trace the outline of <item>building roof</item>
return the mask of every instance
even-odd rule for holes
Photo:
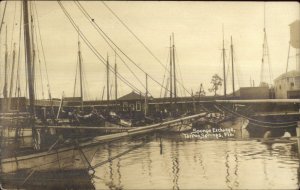
[[[289,26],[298,25],[300,24],[300,20],[296,20],[294,21],[290,24],[289,25]]]
[[[300,71],[294,70],[284,73],[275,79],[274,81],[276,81],[287,78],[298,77],[300,76]]]
[[[120,100],[138,100],[143,99],[146,97],[133,91],[132,92],[123,96],[117,99]]]

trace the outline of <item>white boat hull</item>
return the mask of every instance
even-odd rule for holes
[[[58,149],[59,150],[52,150],[48,152],[47,151],[38,153],[21,156],[7,158],[1,159],[1,173],[11,173],[16,172],[22,170],[45,171],[66,170],[73,170],[88,169],[91,162],[97,150],[97,146],[83,147],[82,146],[81,150],[74,146],[71,147]]]

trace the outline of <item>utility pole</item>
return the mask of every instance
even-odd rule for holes
[[[234,67],[233,52],[233,48],[232,35],[231,38],[231,54],[232,68],[232,81],[233,93],[233,97],[235,97],[235,87],[234,72]]]

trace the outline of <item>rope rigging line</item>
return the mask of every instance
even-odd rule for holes
[[[19,72],[20,68],[21,52],[21,45],[22,29],[22,24],[23,10],[22,12],[23,8],[23,3],[21,3],[20,10],[21,10],[20,17],[19,30],[18,49],[17,66],[17,78],[15,86],[16,86],[15,89],[15,97],[20,96],[21,96],[20,85],[20,79]]]
[[[179,92],[181,96],[184,96],[185,91],[181,88],[177,88],[177,97],[178,97]],[[179,66],[176,68],[179,68],[175,70],[176,74],[176,76],[177,76],[181,77],[180,76],[178,69],[180,70],[180,68],[178,62],[177,60],[176,66]]]
[[[267,125],[263,125],[251,122],[251,124],[259,127],[266,128],[271,128],[275,129],[284,128],[288,128],[297,126],[296,122],[295,124],[285,125],[277,126]]]
[[[74,21],[64,7],[59,0],[58,2],[64,13],[67,17],[74,28],[79,34],[80,36],[90,49],[101,62],[106,66],[106,61],[103,56],[99,53],[91,43],[86,37],[79,29]],[[128,86],[131,88],[136,92],[141,93],[141,91],[129,82],[119,73],[117,73],[117,77]],[[114,70],[110,65],[109,69],[114,73]]]
[[[2,27],[4,22],[2,21],[4,21],[6,9],[8,0],[6,0],[5,3],[3,12],[1,21],[0,26],[0,33],[1,35]]]
[[[127,150],[117,154],[117,155],[110,157],[106,160],[98,163],[93,166],[93,170],[94,169],[101,166],[114,160],[115,159],[120,157],[126,154],[139,148],[144,146],[145,145],[149,142],[151,141],[147,141],[145,142],[144,142],[138,145],[133,146],[135,147],[130,148]]]
[[[38,66],[39,72],[41,79],[40,84],[41,82],[42,93],[42,97],[44,100],[44,91],[43,78],[41,68],[41,63],[39,46],[37,34],[37,30],[36,28],[38,27],[34,27],[34,32],[35,30],[34,34],[36,42],[37,53],[38,57],[37,55],[38,63],[39,63]],[[33,13],[32,15],[34,20],[36,20],[36,15]]]
[[[278,126],[270,125],[266,125],[255,123],[254,121],[250,121],[249,119],[249,123],[253,124],[252,125],[264,128],[274,128],[272,129],[286,128],[295,127],[296,125],[296,123],[287,125],[276,125]],[[232,113],[233,115],[238,116],[240,116],[234,113]],[[241,116],[242,117],[246,119],[248,118]]]
[[[39,35],[39,39],[41,46],[42,53],[44,65],[46,73],[47,84],[48,92],[48,96],[51,102],[53,103],[52,100],[51,91],[49,78],[48,73],[48,69],[45,55],[44,50],[41,34],[39,20],[38,12],[37,10],[35,1],[33,1],[34,9],[36,16],[37,26]],[[53,107],[52,108],[53,110]]]
[[[75,97],[76,93],[76,89],[77,79],[77,75],[79,63],[79,59],[77,55],[77,62],[76,67],[75,71],[76,69],[75,74],[74,86],[73,91],[73,97]]]
[[[266,49],[268,57],[268,61],[269,71],[269,78],[270,86],[272,83],[272,78],[273,80],[271,65],[269,51],[268,43],[267,39],[267,35],[265,31],[265,37],[266,45]]]
[[[165,68],[163,78],[162,85],[164,85],[166,76],[167,66],[169,63],[169,56],[167,56],[167,59]],[[160,99],[162,95],[162,92],[164,88],[161,87],[160,94]]]
[[[106,66],[106,62],[102,55],[101,55],[91,43],[81,31],[76,24],[60,1],[57,1],[59,5],[63,11],[66,16],[67,17],[74,28],[83,40],[89,48],[100,61],[100,62]],[[125,84],[136,92],[139,93],[143,93],[131,83],[127,80],[118,72],[116,74],[119,79]],[[110,71],[113,73],[115,73],[113,68],[111,67],[113,66],[109,66]]]
[[[120,18],[104,1],[101,1],[108,10],[116,17],[129,32],[140,42],[143,46],[154,58],[163,68],[167,69],[167,68],[154,54],[145,44],[145,43],[142,42],[134,33]],[[189,91],[185,88],[183,84],[181,84],[179,80],[176,80],[176,82],[182,86],[187,93],[191,95]],[[131,59],[120,50],[131,62],[135,64]],[[163,84],[158,84],[161,85],[163,88]],[[169,73],[170,73],[169,69],[168,72]],[[153,78],[150,79],[154,80]],[[157,81],[154,82],[158,83]]]
[[[12,25],[11,39],[10,50],[10,56],[12,53],[13,49],[12,46],[13,48],[14,34],[15,22],[16,18],[15,20],[16,14],[16,0],[15,2],[14,9],[14,13]]]
[[[239,67],[240,68],[239,64],[237,64],[236,51],[237,51],[236,48],[233,52],[232,56],[233,58],[234,66],[234,70],[231,72],[234,72],[234,78],[235,78],[234,82],[236,82],[235,85],[235,87],[240,87],[241,85],[240,86],[240,81],[242,81],[240,78],[240,73],[239,69],[240,71]],[[237,89],[239,88],[234,88]]]
[[[183,79],[180,65],[179,62],[180,64],[179,60],[178,56],[179,58],[177,51],[177,49],[175,49],[175,55],[177,60],[177,64],[175,65],[178,65],[179,71],[179,75],[182,83],[183,85]],[[181,91],[182,97],[183,95],[186,96],[186,91],[184,89],[180,89]]]
[[[15,64],[14,59],[15,49],[13,48],[14,34],[15,23],[16,13],[16,5],[17,3],[15,1],[13,13],[12,26],[11,38],[9,52],[9,56],[7,56],[7,61],[5,71],[7,75],[7,81],[5,81],[5,85],[4,88],[7,94],[8,91],[8,96],[11,96],[12,88],[13,90],[13,85],[12,81],[14,74],[14,66]],[[10,56],[12,56],[11,60],[12,62],[13,63],[9,64],[10,60],[9,62],[8,60]],[[10,77],[12,78],[9,78],[9,73],[11,74]],[[7,23],[6,25],[6,31],[7,29]],[[11,69],[11,73],[10,70],[10,68]],[[10,81],[12,82],[7,82]],[[10,67],[11,65],[11,68]]]
[[[85,67],[83,66],[82,66],[82,73],[83,77],[82,75],[83,81],[83,90],[84,90],[83,94],[86,96],[83,96],[87,98],[85,99],[90,99],[89,92],[88,94],[89,87],[88,82],[86,76],[87,76],[85,71]],[[83,64],[83,59],[81,55],[82,62]]]
[[[127,68],[133,75],[143,87],[145,90],[146,88],[146,87],[136,75],[130,68],[127,64],[122,58],[115,50],[115,49],[103,34],[98,31],[96,27],[96,29],[97,31],[106,42],[114,51],[115,53],[125,65]],[[93,24],[93,22],[91,22],[91,21],[88,14],[85,11],[78,3],[75,2],[77,1],[74,1],[77,6],[84,15],[89,21],[89,22]]]
[[[126,67],[131,73],[138,81],[143,87],[146,91],[146,87],[137,76],[127,64],[121,56],[116,52],[114,46],[113,48],[112,44],[120,50],[120,48],[115,45],[109,37],[105,34],[103,30],[98,27],[94,25],[95,23],[91,18],[89,15],[81,5],[79,2],[75,1],[74,1],[77,6],[87,19],[90,22],[100,35],[115,53],[125,65]],[[143,71],[146,75],[147,73]],[[152,96],[149,92],[150,96]]]
[[[145,71],[134,61],[118,47],[104,31],[99,27],[94,20],[87,12],[80,3],[81,2],[78,2],[79,6],[81,6],[82,9],[88,17],[88,19],[99,33],[100,33],[101,30],[101,33],[119,50],[131,63],[132,63],[142,72],[145,74],[147,74],[149,78],[160,86],[160,87],[165,88],[162,84],[155,79]]]
[[[220,107],[224,109],[222,110],[228,111],[228,112],[237,116],[239,116],[249,120],[250,121],[258,123],[273,125],[287,125],[296,124],[297,122],[298,121],[284,122],[275,123],[273,122],[266,122],[257,120],[243,115],[238,113],[231,110],[230,110],[224,106],[223,106],[220,104],[219,104],[215,106],[220,106]]]

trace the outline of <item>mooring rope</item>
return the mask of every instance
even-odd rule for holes
[[[221,108],[222,109],[236,116],[242,117],[249,120],[249,121],[253,121],[250,123],[253,124],[257,126],[265,127],[280,128],[287,128],[293,126],[295,126],[297,123],[297,121],[285,122],[277,122],[279,123],[271,122],[266,122],[254,119],[238,113],[230,110],[224,106],[220,105],[216,105],[217,107],[220,106]],[[277,126],[274,126],[275,125]]]

